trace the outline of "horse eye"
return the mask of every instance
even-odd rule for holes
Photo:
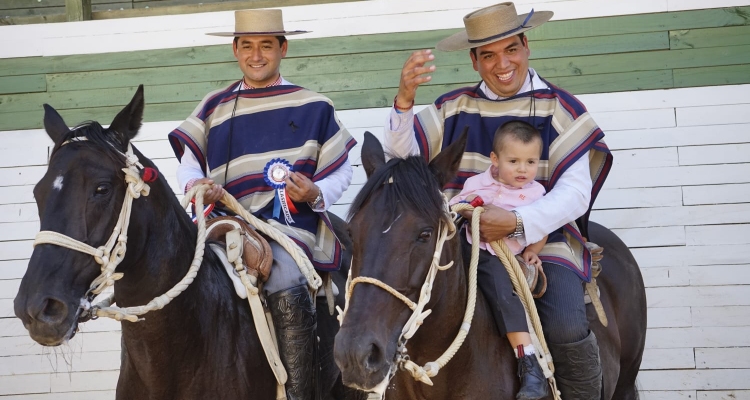
[[[97,195],[105,195],[109,193],[110,191],[110,185],[108,184],[101,184],[97,186],[95,193]]]
[[[422,242],[426,242],[430,240],[431,236],[432,236],[433,230],[432,228],[425,228],[420,234],[418,238],[418,241]]]

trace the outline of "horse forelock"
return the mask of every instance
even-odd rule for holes
[[[348,215],[349,221],[356,214],[364,209],[367,201],[379,191],[383,191],[377,202],[372,204],[378,209],[377,215],[381,219],[391,221],[395,218],[397,210],[408,210],[415,213],[428,220],[446,219],[444,200],[436,178],[421,156],[411,156],[406,158],[393,158],[374,172],[367,181],[352,203]]]
[[[50,156],[50,160],[67,142],[85,139],[89,143],[100,149],[102,153],[117,163],[125,160],[124,154],[127,143],[124,139],[123,135],[111,129],[104,129],[102,125],[95,121],[86,121],[74,127],[68,133],[64,134],[55,145]]]

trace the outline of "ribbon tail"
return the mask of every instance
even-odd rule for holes
[[[276,190],[276,192],[274,198],[273,213],[273,217],[277,219],[280,217],[281,207],[280,194],[281,190]]]

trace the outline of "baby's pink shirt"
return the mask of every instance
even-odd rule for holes
[[[450,206],[464,200],[470,195],[477,195],[481,197],[485,204],[491,204],[509,211],[521,206],[530,204],[544,196],[546,192],[545,187],[536,181],[532,181],[520,188],[516,188],[499,182],[493,178],[489,167],[485,172],[478,174],[467,179],[461,192],[456,196],[450,200]],[[516,238],[511,239],[507,237],[503,239],[511,251],[515,254],[520,254],[524,248]],[[480,248],[484,249],[495,255],[494,250],[484,242],[480,242]],[[467,240],[472,243],[470,232],[467,229]]]

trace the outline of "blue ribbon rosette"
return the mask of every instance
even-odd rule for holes
[[[273,213],[273,217],[278,219],[282,211],[287,224],[295,223],[291,215],[290,205],[293,206],[285,190],[286,184],[285,180],[288,178],[292,171],[292,166],[287,160],[280,158],[274,158],[268,162],[264,168],[264,179],[267,184],[275,190]],[[292,210],[296,212],[293,208]]]

